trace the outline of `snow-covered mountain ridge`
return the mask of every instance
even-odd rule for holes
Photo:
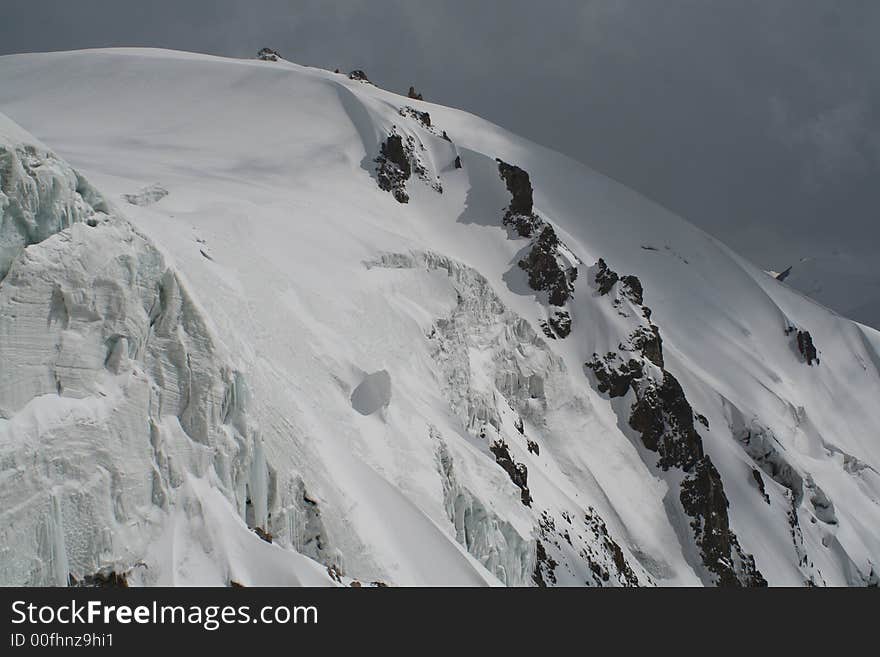
[[[172,51],[118,49],[0,57],[0,168],[0,516],[0,577],[5,584],[65,584],[123,575],[131,584],[288,584],[727,585],[876,585],[880,568],[880,336],[795,293],[694,227],[599,174],[464,112],[394,95],[355,78],[285,62],[232,60]]]

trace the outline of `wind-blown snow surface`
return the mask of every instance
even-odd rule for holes
[[[286,62],[243,61],[166,51],[124,49],[0,57],[0,110],[37,138],[3,119],[0,129],[0,289],[0,581],[10,584],[57,584],[112,570],[139,584],[349,583],[509,585],[877,584],[880,567],[880,334],[835,315],[774,280],[687,223],[593,171],[465,113],[393,95],[363,82]],[[571,297],[557,308],[518,265],[539,243],[501,224],[512,199],[496,158],[529,172],[537,226],[552,226],[559,241],[541,266],[565,268]],[[395,160],[390,135],[398,135],[411,169],[404,203],[378,185],[376,159]],[[551,320],[563,308],[572,322],[567,338]],[[819,361],[804,357],[807,333]]]

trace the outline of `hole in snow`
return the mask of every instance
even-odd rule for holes
[[[362,381],[354,390],[350,399],[353,408],[363,415],[370,415],[389,405],[391,397],[391,378],[387,371],[381,370],[366,375]]]

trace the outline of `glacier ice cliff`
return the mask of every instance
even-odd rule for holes
[[[108,568],[144,582],[175,581],[154,558],[156,546],[174,538],[165,536],[170,517],[182,509],[205,520],[205,504],[224,504],[212,496],[205,500],[195,479],[208,481],[240,515],[243,541],[250,541],[245,526],[268,528],[282,537],[282,543],[320,559],[327,549],[320,518],[299,479],[280,483],[264,455],[259,431],[248,416],[248,389],[243,377],[232,366],[180,278],[156,247],[127,221],[115,215],[104,200],[78,173],[40,146],[5,143],[0,148],[0,239],[4,277],[0,286],[0,575],[3,584],[62,585]],[[217,563],[219,581],[237,577],[234,564]],[[208,531],[198,538],[205,556],[217,551]]]

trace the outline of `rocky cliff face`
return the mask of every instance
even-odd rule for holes
[[[571,296],[573,291],[572,283],[576,278],[577,269],[572,267],[564,268],[558,253],[559,241],[551,225],[545,225],[527,256],[519,262],[519,266],[528,273],[530,287],[535,290],[547,292],[549,304],[556,306],[563,306]]]
[[[526,171],[515,165],[509,164],[499,159],[497,159],[499,172],[511,196],[511,201],[504,215],[503,220],[504,225],[512,227],[521,237],[531,237],[542,224],[541,220],[533,211],[533,190],[529,175]]]
[[[711,459],[704,451],[702,439],[695,427],[695,413],[677,379],[663,367],[662,344],[658,327],[650,322],[651,310],[643,305],[644,290],[639,279],[633,276],[619,276],[601,258],[593,269],[593,281],[599,296],[612,296],[612,304],[619,309],[624,303],[637,312],[633,313],[641,324],[620,342],[620,351],[608,353],[602,357],[595,353],[585,367],[594,374],[598,390],[611,398],[620,397],[633,399],[626,422],[639,436],[645,448],[659,456],[655,466],[662,472],[679,471],[683,476],[673,478],[679,482],[681,508],[689,518],[694,542],[699,551],[703,564],[720,586],[764,586],[767,582],[755,566],[754,557],[744,552],[730,526],[728,515],[729,502],[720,476]]]
[[[406,189],[406,183],[412,175],[411,159],[414,155],[411,141],[405,142],[403,137],[392,133],[381,146],[380,154],[376,159],[376,169],[378,182],[380,189],[390,192],[399,203],[406,203],[410,200]]]
[[[541,294],[546,294],[546,303],[555,308],[548,309],[548,318],[540,324],[546,336],[551,339],[567,337],[571,331],[572,319],[566,304],[573,295],[578,261],[569,248],[560,241],[551,225],[539,217],[533,210],[533,190],[528,173],[519,167],[496,159],[501,177],[512,197],[502,220],[504,226],[514,229],[519,238],[533,238],[525,256],[518,261],[518,266],[527,273],[529,288]]]

